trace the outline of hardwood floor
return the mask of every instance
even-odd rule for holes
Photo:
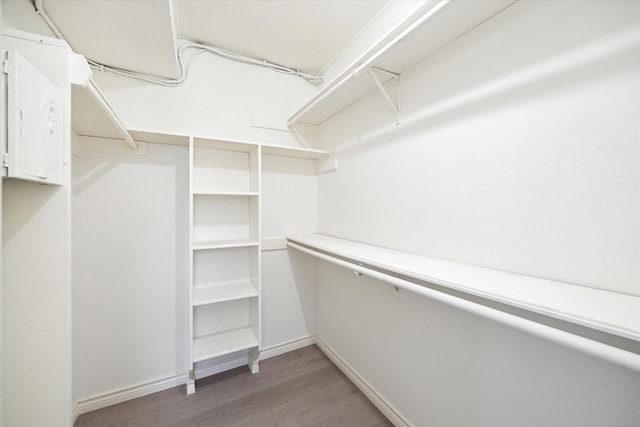
[[[195,395],[186,396],[184,386],[177,387],[81,415],[73,427],[96,426],[151,426],[155,427],[210,426],[240,427],[323,426],[338,426],[379,427],[392,425],[384,416],[316,346],[310,346],[302,349],[260,362],[260,373],[252,375],[245,366],[198,381]]]

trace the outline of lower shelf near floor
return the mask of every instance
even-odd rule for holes
[[[251,327],[244,328],[200,337],[194,339],[193,346],[193,363],[197,362],[234,352],[253,348],[259,345],[258,340]]]

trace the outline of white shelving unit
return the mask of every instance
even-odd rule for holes
[[[249,367],[254,374],[259,369],[258,360],[261,340],[260,309],[260,195],[261,145],[190,137],[189,147],[190,167],[190,289],[189,293],[190,313],[190,363],[187,393],[195,392],[195,364],[201,362],[241,351],[249,351]]]

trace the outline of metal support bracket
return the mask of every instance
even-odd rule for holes
[[[399,75],[376,67],[372,67],[368,69],[369,73],[380,92],[395,116],[395,124],[399,126],[399,108],[397,98],[399,83]],[[385,84],[392,81],[395,88],[395,99],[392,98],[385,88],[383,84],[378,77],[374,69],[385,73],[392,76]]]

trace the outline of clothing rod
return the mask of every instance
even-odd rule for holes
[[[505,325],[510,327],[604,360],[627,368],[636,372],[640,372],[640,355],[634,353],[539,323],[477,303],[429,288],[365,267],[327,255],[289,241],[287,245],[292,248],[353,271],[359,275],[365,275],[403,289],[435,300],[465,311]]]
[[[100,108],[109,120],[116,128],[125,141],[133,150],[137,150],[139,147],[137,143],[133,139],[123,124],[107,102],[104,96],[93,80],[92,78],[85,87]]]

